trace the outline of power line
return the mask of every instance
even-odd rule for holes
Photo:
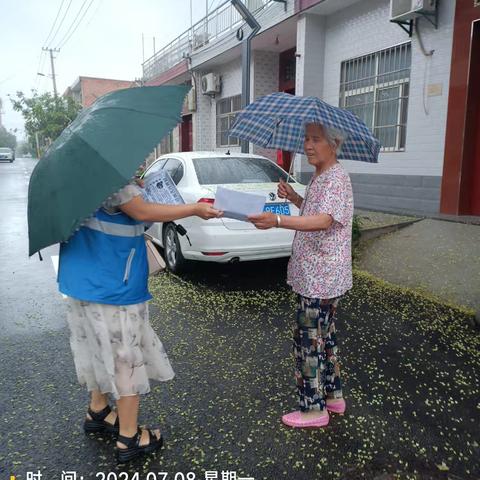
[[[73,0],[69,0],[69,2],[62,18],[59,24],[58,25],[56,30],[52,38],[51,38],[48,46],[51,46],[61,27],[62,26],[67,14],[69,10]]]
[[[60,7],[57,12],[55,19],[45,41],[44,40],[44,45],[46,45],[54,29],[60,13],[61,11],[65,0],[62,0],[61,3]]]
[[[67,32],[59,43],[58,49],[63,48],[64,46],[77,30],[94,1],[95,0],[90,0],[90,2],[87,6],[82,15],[71,32],[71,33],[68,34],[68,30]],[[72,24],[73,25],[75,21],[78,17],[83,8],[83,6],[87,1],[88,0],[84,0],[83,4],[78,13],[77,16]]]
[[[83,2],[81,5],[80,9],[78,10],[76,15],[65,32],[61,39],[57,43],[57,48],[69,34],[76,22],[88,0],[83,0]]]
[[[97,6],[93,13],[93,14],[88,21],[85,26],[85,28],[87,28],[96,16],[97,13],[101,5],[103,0],[99,0],[97,4]]]

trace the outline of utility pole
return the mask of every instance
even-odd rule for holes
[[[51,73],[53,84],[54,96],[56,97],[58,96],[56,84],[56,77],[54,65],[54,61],[53,52],[57,52],[61,51],[59,49],[55,49],[47,48],[43,47],[42,50],[47,51],[49,51],[50,55],[51,65]]]

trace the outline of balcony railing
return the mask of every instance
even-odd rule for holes
[[[185,58],[205,46],[214,44],[220,39],[233,30],[238,28],[242,24],[243,20],[241,16],[228,0],[195,24],[167,45],[157,52],[143,63],[143,74],[144,80],[148,80],[158,76],[180,62]],[[253,14],[256,15],[268,6],[274,0],[242,0]]]

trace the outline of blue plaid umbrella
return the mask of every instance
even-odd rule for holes
[[[362,121],[349,111],[335,107],[315,97],[302,97],[278,92],[260,98],[246,107],[237,117],[228,135],[248,141],[265,148],[278,149],[304,154],[303,141],[305,125],[309,123],[315,123],[341,130],[347,137],[337,158],[377,163],[380,149],[380,143]]]

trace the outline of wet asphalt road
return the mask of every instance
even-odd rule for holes
[[[146,423],[160,423],[167,443],[162,454],[126,467],[115,465],[111,439],[85,436],[80,428],[88,398],[84,388],[77,384],[69,344],[62,300],[57,291],[51,257],[57,255],[57,247],[43,250],[44,261],[27,257],[26,205],[28,177],[36,161],[20,158],[12,164],[0,164],[0,266],[0,478],[28,479],[28,472],[42,471],[44,479],[60,479],[63,471],[74,471],[86,478],[104,478],[96,472],[116,472],[119,478],[161,479],[159,472],[168,472],[170,479],[182,480],[180,473],[195,472],[197,480],[206,478],[205,471],[218,471],[218,480],[223,480],[222,471],[237,472],[237,480],[250,476],[258,480],[331,478],[354,479],[480,479],[480,342],[479,333],[467,325],[462,313],[415,296],[403,295],[360,274],[355,277],[355,287],[340,305],[338,328],[340,337],[345,392],[350,411],[343,417],[333,417],[327,430],[297,431],[281,426],[279,416],[295,407],[290,352],[290,328],[295,299],[284,285],[285,261],[279,261],[231,266],[198,265],[181,278],[167,274],[152,280],[152,324],[166,347],[177,375],[173,381],[156,387],[142,402],[141,419]]]

